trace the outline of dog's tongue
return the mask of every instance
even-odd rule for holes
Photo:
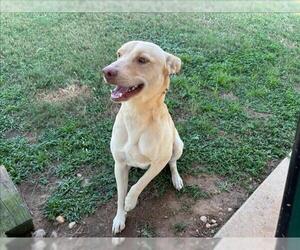
[[[120,97],[127,92],[129,88],[127,87],[118,86],[112,91],[111,96],[111,97],[115,99]]]

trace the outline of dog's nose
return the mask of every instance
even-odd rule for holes
[[[108,80],[112,79],[118,75],[118,70],[115,68],[108,66],[109,67],[105,67],[102,71],[106,79]]]

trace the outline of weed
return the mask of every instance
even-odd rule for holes
[[[183,222],[179,222],[179,223],[174,224],[173,229],[174,233],[177,234],[181,233],[185,231],[188,225],[187,224]]]

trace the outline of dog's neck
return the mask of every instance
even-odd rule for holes
[[[140,99],[135,99],[122,103],[122,106],[126,109],[130,110],[136,113],[136,114],[147,115],[148,113],[152,113],[154,111],[158,111],[164,107],[165,107],[165,103],[164,103],[166,92],[167,91],[163,91],[159,96],[156,96],[146,100]]]

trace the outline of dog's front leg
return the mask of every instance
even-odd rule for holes
[[[138,197],[140,194],[153,178],[158,175],[168,162],[169,161],[162,161],[154,163],[153,163],[143,176],[140,178],[136,184],[132,186],[126,197],[125,202],[125,211],[127,212],[131,210],[136,207]]]
[[[124,209],[125,197],[127,192],[128,186],[128,175],[129,169],[125,163],[115,162],[115,169],[114,169],[117,186],[118,199],[117,204],[117,213],[113,221],[112,232],[114,234],[121,232],[125,227],[126,213]]]

